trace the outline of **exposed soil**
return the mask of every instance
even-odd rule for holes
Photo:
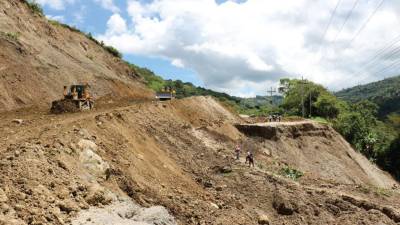
[[[59,25],[50,24],[46,18],[33,14],[22,0],[1,0],[0,5],[0,111],[7,111],[37,105],[49,106],[53,100],[57,100],[63,97],[63,86],[86,83],[90,83],[92,93],[96,98],[105,97],[122,98],[149,99],[154,97],[154,93],[146,88],[141,78],[120,59],[113,56],[93,41],[81,33],[72,31]]]
[[[397,190],[379,184],[374,177],[395,183],[390,177],[367,162],[362,162],[375,170],[366,172],[357,160],[350,159],[347,153],[358,155],[350,148],[346,149],[342,139],[331,129],[325,126],[311,123],[275,124],[271,126],[277,128],[276,137],[271,139],[242,135],[234,125],[242,121],[211,98],[198,97],[168,102],[148,102],[129,104],[119,107],[104,107],[90,112],[56,115],[30,111],[1,114],[0,169],[1,194],[3,221],[15,220],[17,224],[68,224],[100,207],[112,207],[118,203],[112,196],[128,197],[143,207],[164,206],[179,224],[258,224],[262,217],[267,217],[270,224],[360,224],[396,224],[400,218],[397,212],[399,206]],[[244,163],[244,152],[241,161],[233,161],[233,149],[238,140],[242,141],[243,150],[253,149],[256,157],[256,168],[248,168]],[[280,171],[288,165],[305,173],[297,182],[287,178]],[[298,136],[292,137],[292,129],[298,130]],[[313,145],[320,146],[317,152]],[[133,224],[128,220],[123,220],[128,224]]]
[[[80,33],[50,23],[44,18],[33,14],[21,0],[1,0],[0,5],[0,216],[0,224],[192,224],[244,224],[339,224],[343,225],[364,224],[400,224],[398,183],[351,148],[332,128],[308,121],[264,124],[249,124],[210,97],[196,97],[166,102],[151,102],[154,93],[145,87],[141,78],[119,59],[112,56],[100,46]],[[88,81],[97,99],[95,111],[54,115],[49,113],[50,103],[62,97],[62,86]],[[246,150],[255,153],[255,168],[249,168],[244,160]],[[242,145],[241,160],[234,161],[234,148],[238,144]]]

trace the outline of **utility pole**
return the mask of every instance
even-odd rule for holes
[[[310,89],[309,99],[310,109],[309,113],[309,117],[312,118],[312,93]]]
[[[269,91],[267,91],[270,95],[270,102],[272,106],[273,101],[273,97],[272,97],[274,92],[275,94],[276,92],[276,90],[271,87]]]
[[[302,112],[302,117],[305,118],[305,113],[304,98],[304,86],[306,83],[306,82],[303,77],[303,75],[300,82],[301,86],[301,96]]]

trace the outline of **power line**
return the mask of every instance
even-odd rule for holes
[[[381,75],[389,69],[390,69],[394,68],[400,65],[400,61],[394,61],[393,63],[386,67],[374,74],[379,75]]]
[[[400,35],[397,36],[397,37],[392,40],[389,44],[377,51],[377,53],[373,58],[372,57],[370,62],[376,59],[380,56],[384,54],[386,50],[387,50],[391,49],[389,48],[400,42]]]
[[[354,10],[358,4],[360,0],[355,0],[355,1],[351,9],[347,15],[345,20],[335,37],[333,43],[336,42],[337,39],[340,34],[344,28],[347,23],[347,22],[352,14]]]
[[[386,58],[390,58],[400,52],[400,46],[397,47],[393,49],[388,52],[383,52],[383,53],[379,55],[381,56],[385,56],[386,54]],[[380,64],[376,63],[375,62],[376,62],[381,58],[375,58],[377,59],[373,61],[375,61],[374,64],[368,63],[370,64],[366,66],[365,69],[368,68],[372,68],[377,67],[375,66]]]
[[[347,46],[344,50],[351,46],[351,45],[353,42],[361,33],[366,27],[367,25],[375,15],[382,6],[385,1],[386,0],[382,0],[377,6],[373,12],[364,23],[356,33],[350,41]]]
[[[357,75],[367,68],[373,68],[377,65],[379,65],[375,62],[379,61],[380,57],[384,55],[385,54],[392,54],[393,56],[393,52],[398,50],[399,48],[400,50],[400,46],[390,49],[393,46],[400,42],[400,34],[390,41],[387,45],[386,45],[380,48],[374,56],[365,64],[363,65],[365,66],[356,73],[355,74]],[[391,56],[392,55],[388,56],[391,57]]]
[[[327,33],[331,25],[337,10],[342,0],[338,0],[338,1],[333,11],[332,12],[329,22],[322,36],[321,37],[320,41],[320,45],[318,49],[318,53],[319,52],[322,46],[323,40],[324,40]]]

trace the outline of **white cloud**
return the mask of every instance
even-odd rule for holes
[[[139,54],[147,56],[156,56],[169,59],[172,65],[183,66],[196,72],[207,87],[242,95],[257,93],[263,94],[268,86],[276,84],[280,77],[298,77],[302,74],[307,78],[325,85],[332,89],[337,89],[377,79],[382,76],[372,73],[380,70],[362,70],[367,60],[374,55],[376,51],[398,34],[394,28],[399,26],[399,15],[395,10],[400,7],[399,3],[389,3],[382,7],[359,36],[349,45],[356,32],[376,7],[379,1],[361,1],[335,42],[333,41],[354,1],[343,1],[319,51],[322,33],[325,29],[337,0],[316,1],[312,0],[248,0],[244,2],[227,1],[219,5],[213,0],[159,0],[148,3],[134,0],[129,0],[127,10],[129,17],[124,19],[118,14],[114,14],[108,21],[108,30],[98,37],[127,54]],[[381,68],[393,59],[382,59],[376,67]]]
[[[115,14],[111,16],[107,23],[107,31],[109,35],[115,35],[122,34],[126,32],[127,32],[127,25],[125,20],[118,14]]]
[[[120,10],[115,4],[113,0],[95,0],[95,2],[101,4],[101,6],[105,9],[110,11],[114,13],[119,13],[120,11]]]
[[[172,65],[179,68],[184,68],[184,64],[182,60],[180,59],[173,59],[171,62]]]

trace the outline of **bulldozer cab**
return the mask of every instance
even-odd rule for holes
[[[85,85],[72,85],[70,89],[70,93],[74,93],[75,92],[77,93],[78,99],[82,99],[84,96],[84,94],[86,87]]]
[[[68,91],[66,85],[64,88],[64,95],[66,99],[86,99],[88,96],[88,91],[89,85],[71,85]]]

